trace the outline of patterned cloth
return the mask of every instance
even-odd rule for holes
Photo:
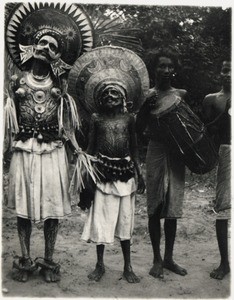
[[[70,198],[68,192],[69,187],[68,174],[68,163],[65,149],[61,141],[48,143],[39,144],[35,138],[33,138],[23,143],[19,141],[15,143],[15,151],[12,157],[9,175],[9,184],[8,207],[15,208],[17,216],[31,220],[34,222],[39,222],[49,218],[61,218],[71,213]]]
[[[220,212],[231,208],[231,146],[226,144],[222,144],[219,149],[219,162],[217,176],[216,197],[215,201],[214,210],[219,213]]]
[[[184,196],[185,174],[185,167],[184,163],[177,158],[169,155],[167,147],[163,144],[152,140],[149,143],[147,152],[146,161],[146,176],[147,198],[148,214],[153,215],[158,207],[162,204],[161,218],[178,218],[182,216],[182,208]]]
[[[95,198],[89,211],[81,239],[87,242],[94,242],[98,244],[113,244],[115,237],[121,240],[130,240],[132,236],[134,225],[135,199],[135,194],[136,188],[135,179],[131,178],[127,183],[119,181],[111,183],[98,183],[95,194]]]

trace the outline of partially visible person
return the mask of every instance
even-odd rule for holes
[[[151,62],[155,68],[155,86],[150,90],[149,95],[138,113],[136,123],[137,132],[140,136],[148,126],[150,138],[147,152],[146,163],[146,167],[147,179],[146,183],[147,191],[147,201],[149,221],[148,226],[154,255],[153,264],[149,274],[156,278],[163,278],[163,268],[168,269],[175,273],[183,276],[187,274],[187,271],[176,263],[173,258],[173,253],[177,227],[177,219],[182,217],[182,209],[184,197],[185,173],[185,165],[179,156],[173,155],[170,148],[167,143],[167,137],[165,133],[165,127],[160,122],[160,115],[187,97],[187,91],[183,89],[177,89],[172,86],[172,81],[178,65],[178,59],[175,52],[167,49],[162,49],[155,53]],[[162,259],[160,250],[161,234],[161,226],[160,219],[165,218],[164,226],[165,236],[165,250],[164,259]]]
[[[219,92],[207,95],[204,99],[203,104],[203,112],[208,130],[213,137],[216,145],[219,150],[219,161],[217,175],[216,197],[214,203],[213,212],[216,216],[216,232],[219,250],[221,258],[219,267],[213,270],[210,274],[211,278],[222,280],[230,271],[230,267],[228,255],[228,220],[230,219],[231,211],[231,64],[230,60],[224,60],[222,63],[221,73],[220,74],[222,87]]]

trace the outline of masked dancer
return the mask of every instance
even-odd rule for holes
[[[13,279],[26,283],[30,274],[37,266],[41,267],[40,273],[44,276],[45,282],[52,282],[60,280],[60,264],[53,262],[53,256],[60,219],[71,214],[71,206],[69,194],[68,160],[65,145],[69,146],[72,152],[77,152],[79,148],[75,139],[75,131],[79,126],[79,120],[75,103],[73,99],[67,92],[67,75],[76,59],[84,52],[91,49],[93,39],[91,23],[83,9],[75,5],[25,3],[17,5],[9,17],[6,27],[6,44],[11,58],[15,64],[19,68],[19,72],[11,77],[5,109],[6,129],[13,152],[9,175],[9,184],[8,207],[15,208],[17,219],[17,226],[22,255],[14,260],[13,267]],[[32,228],[32,223],[44,222],[44,238],[45,242],[44,257],[32,260],[30,250],[30,244]]]
[[[105,245],[113,244],[116,236],[120,241],[124,259],[123,276],[130,283],[138,283],[139,279],[132,270],[130,255],[130,241],[133,235],[135,202],[135,192],[143,193],[145,188],[138,157],[138,149],[136,140],[134,116],[129,113],[137,110],[148,89],[148,73],[142,60],[132,51],[118,47],[99,47],[80,57],[69,74],[69,87],[71,87],[71,94],[76,93],[88,115],[92,112],[89,131],[89,141],[87,152],[97,157],[96,166],[98,177],[94,190],[94,199],[90,207],[90,201],[86,200],[88,205],[82,204],[83,208],[89,208],[88,215],[82,235],[82,240],[95,243],[96,247],[97,260],[95,270],[88,275],[90,280],[99,281],[105,273],[104,256]],[[137,175],[137,185],[135,177]]]

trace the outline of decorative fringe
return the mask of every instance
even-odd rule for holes
[[[74,172],[71,181],[69,189],[69,193],[73,195],[74,195],[81,192],[85,187],[85,176],[90,176],[94,183],[96,183],[99,178],[97,172],[95,168],[92,164],[92,162],[96,161],[96,158],[82,151],[79,151],[78,157]]]
[[[16,133],[15,134],[19,132],[18,122],[17,121],[16,110],[15,105],[13,100],[10,96],[8,90],[7,93],[7,97],[6,104],[4,108],[4,119],[6,123],[7,129],[11,129],[12,133]]]
[[[59,130],[59,134],[61,135],[63,130],[66,131],[68,130],[69,131],[76,129],[76,128],[79,129],[81,124],[77,109],[76,104],[74,100],[69,94],[65,94],[66,98],[62,97],[61,96],[61,100],[60,105],[58,110]],[[64,102],[66,102],[67,108],[68,109],[64,109]]]
[[[63,107],[64,103],[63,98],[62,96],[61,99],[60,105],[58,109],[58,115],[59,131],[59,135],[62,135],[63,125]]]
[[[68,94],[66,94],[68,102],[70,107],[71,113],[71,119],[73,128],[75,128],[79,129],[81,124],[80,119],[78,113],[76,104],[73,98]]]
[[[19,131],[18,123],[17,119],[16,110],[15,106],[14,101],[10,96],[8,90],[7,93],[7,97],[6,104],[4,107],[4,114],[5,132],[5,139],[9,141],[9,146],[11,150],[12,146],[12,135],[14,135],[18,133]]]

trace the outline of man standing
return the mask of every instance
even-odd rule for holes
[[[105,273],[104,254],[105,247],[114,243],[116,237],[120,242],[124,259],[123,276],[129,283],[137,283],[141,280],[134,273],[131,264],[131,240],[133,235],[136,192],[143,193],[145,186],[139,162],[135,128],[135,118],[131,113],[136,112],[148,91],[149,83],[148,72],[142,60],[133,51],[120,47],[103,46],[95,49],[81,56],[75,63],[68,77],[70,93],[83,103],[84,111],[90,121],[87,152],[97,158],[94,165],[98,175],[96,182],[90,194],[86,193],[85,197],[81,197],[79,205],[82,209],[89,208],[88,215],[81,239],[87,242],[92,242],[96,244],[97,262],[94,271],[88,275],[89,280],[99,281]],[[76,86],[80,86],[80,90],[76,89]]]
[[[203,106],[203,110],[207,124],[208,130],[213,137],[217,147],[219,148],[219,160],[217,176],[216,197],[214,204],[213,211],[216,216],[216,232],[221,260],[219,267],[213,270],[210,274],[211,277],[217,279],[222,280],[226,274],[230,273],[230,269],[228,255],[228,219],[230,219],[231,203],[231,195],[230,191],[231,185],[231,64],[230,60],[224,60],[222,64],[221,75],[222,88],[219,92],[207,95],[204,99]]]
[[[65,6],[46,4],[25,3],[16,5],[15,9],[8,19],[6,30],[6,43],[10,56],[17,67],[21,70],[11,77],[5,109],[6,128],[10,138],[14,135],[11,147],[13,151],[9,175],[9,185],[8,206],[16,210],[18,234],[21,248],[22,256],[14,260],[13,267],[13,278],[18,281],[26,282],[31,273],[37,266],[41,266],[41,273],[46,282],[54,282],[60,279],[59,264],[53,262],[54,249],[59,225],[59,219],[71,213],[71,209],[69,193],[68,162],[65,143],[74,151],[78,149],[74,134],[79,125],[79,121],[75,102],[67,92],[67,85],[66,81],[67,73],[78,56],[91,47],[92,33],[89,20],[84,12],[78,6],[72,5],[65,10]],[[30,254],[30,244],[32,228],[32,222],[44,222],[44,234],[45,244],[44,257],[32,260]],[[83,20],[81,25],[77,18],[72,16],[79,16]],[[69,14],[69,9],[73,11],[73,15]]]
[[[185,164],[178,155],[172,155],[171,150],[167,143],[168,136],[165,133],[165,128],[160,121],[159,115],[180,102],[185,100],[187,96],[187,91],[182,89],[172,87],[172,79],[178,65],[178,59],[175,51],[164,49],[160,49],[152,56],[152,63],[155,67],[155,87],[151,89],[137,116],[136,123],[136,129],[138,134],[142,134],[147,126],[150,134],[150,140],[148,146],[146,160],[146,175],[147,197],[147,204],[149,220],[148,224],[153,252],[153,265],[148,274],[156,278],[164,278],[164,274],[163,269],[165,268],[179,275],[184,276],[187,274],[187,270],[174,262],[173,253],[177,229],[177,219],[182,217],[182,212],[184,195],[185,173]],[[162,258],[160,249],[161,241],[161,219],[164,218],[165,248],[164,259]]]

